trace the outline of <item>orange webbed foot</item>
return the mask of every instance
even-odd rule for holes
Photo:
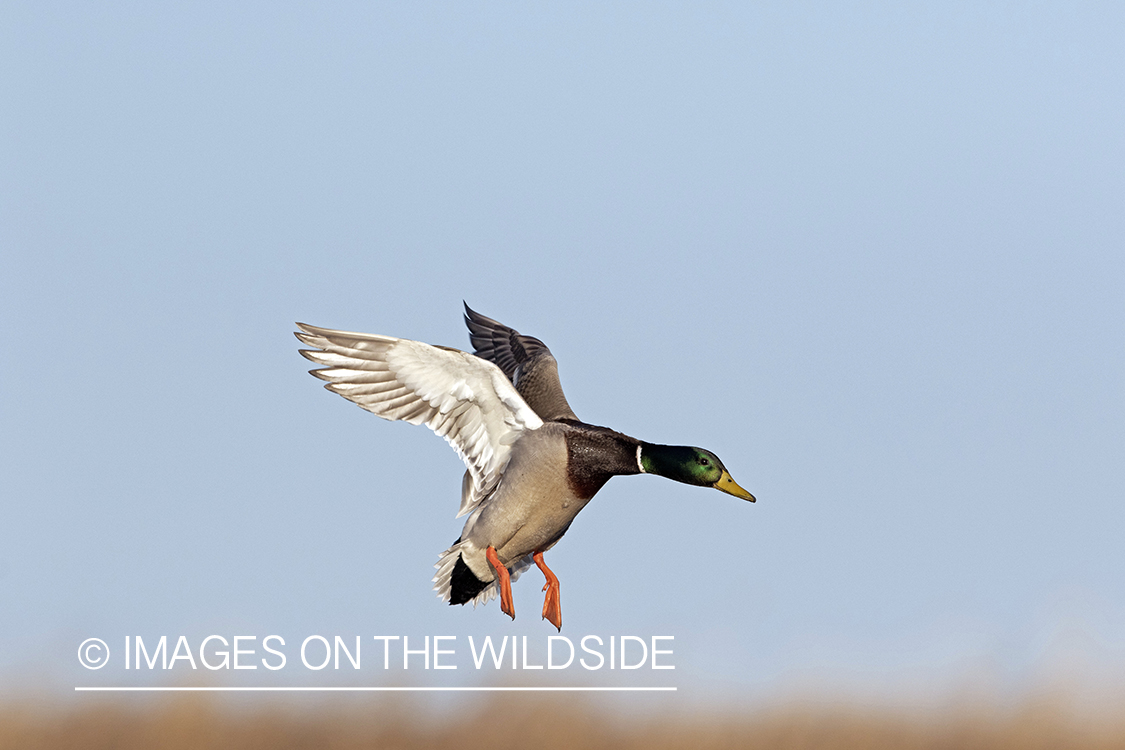
[[[562,622],[559,580],[551,570],[546,566],[542,552],[536,552],[533,556],[533,560],[547,579],[542,591],[547,592],[544,601],[542,617],[550,622],[561,632],[561,626]]]
[[[515,618],[514,606],[511,588],[510,575],[506,567],[502,565],[493,546],[489,546],[486,550],[486,558],[495,570],[498,576],[499,580],[501,607],[502,612],[508,615],[514,620]]]

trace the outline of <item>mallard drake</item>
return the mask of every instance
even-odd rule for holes
[[[313,348],[299,353],[324,368],[309,371],[330,390],[385,419],[426,425],[450,444],[466,464],[458,517],[469,515],[459,538],[438,558],[434,590],[451,605],[488,602],[499,593],[502,611],[515,619],[511,583],[534,562],[546,577],[543,617],[561,631],[560,582],[542,558],[563,536],[578,513],[612,476],[648,473],[695,485],[711,487],[754,503],[755,497],[737,484],[716,455],[701,448],[653,444],[578,419],[562,392],[556,361],[544,343],[471,310],[466,303],[465,316],[474,353],[387,336],[331,330],[298,323],[297,339]]]

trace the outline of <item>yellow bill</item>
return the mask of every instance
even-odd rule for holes
[[[744,489],[735,482],[728,471],[724,470],[719,480],[712,486],[724,492],[755,503],[756,499],[751,493]]]

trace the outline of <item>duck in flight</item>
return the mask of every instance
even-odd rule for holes
[[[534,562],[546,579],[542,617],[562,631],[559,581],[542,558],[563,536],[578,513],[612,476],[649,473],[693,485],[711,487],[754,503],[755,497],[736,483],[717,456],[701,448],[653,444],[580,420],[571,409],[561,389],[556,360],[544,343],[471,310],[466,303],[465,316],[474,353],[387,336],[331,330],[298,323],[297,339],[311,348],[299,353],[322,368],[309,371],[330,390],[385,419],[426,425],[452,446],[466,465],[458,517],[469,515],[459,539],[439,557],[434,589],[450,604],[484,603],[499,595],[503,613],[516,617],[510,584]]]

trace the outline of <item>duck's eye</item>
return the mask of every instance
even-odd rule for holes
[[[707,458],[703,457],[701,458],[700,459],[700,464],[704,466],[708,466],[709,465],[709,461]]]

